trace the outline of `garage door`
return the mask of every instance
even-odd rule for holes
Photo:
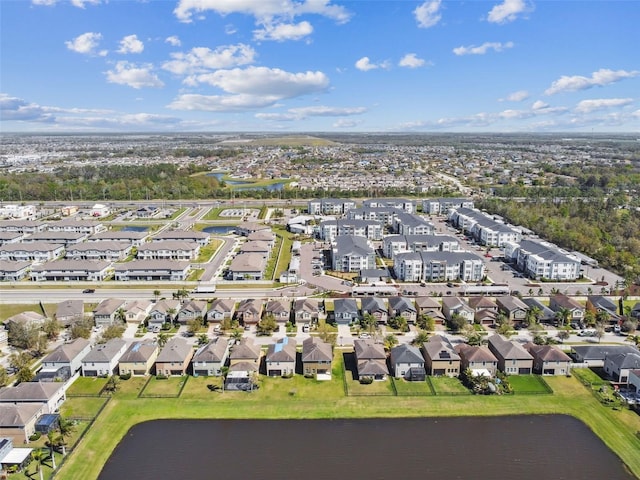
[[[269,372],[269,376],[282,376],[282,370],[270,370]]]
[[[436,376],[445,375],[445,369],[433,369],[432,375]]]
[[[209,375],[209,371],[207,370],[195,370],[194,372],[194,376],[207,376]]]
[[[85,370],[84,369],[83,374],[85,377],[96,377],[98,376],[97,371],[91,370]]]
[[[529,368],[519,368],[518,370],[518,374],[522,375],[526,375],[531,374],[531,369]]]

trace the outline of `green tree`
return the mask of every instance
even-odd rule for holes
[[[162,332],[158,334],[157,339],[158,344],[161,348],[165,346],[168,341],[170,337],[169,334],[165,333],[166,332]]]
[[[559,322],[561,326],[567,326],[571,317],[571,312],[568,308],[564,307],[560,307],[556,313],[556,318]]]
[[[596,325],[595,334],[596,338],[598,338],[598,342],[600,342],[602,338],[605,334],[605,330],[603,326],[600,323],[597,327]]]
[[[96,343],[105,343],[109,340],[116,338],[122,338],[125,330],[124,326],[120,324],[114,324],[108,326],[102,330],[100,337]]]
[[[103,388],[105,392],[112,394],[116,392],[119,386],[119,380],[117,376],[115,375],[111,375]]]
[[[361,326],[368,331],[372,336],[376,331],[377,333],[378,325],[376,318],[372,315],[368,313],[365,313],[360,321]]]
[[[30,382],[35,376],[34,372],[33,372],[29,366],[24,366],[17,371],[16,376],[16,383]]]
[[[422,330],[417,333],[411,343],[418,347],[422,347],[429,339],[429,335],[427,331]]]
[[[384,341],[384,345],[386,350],[390,350],[398,344],[398,338],[393,334],[389,334],[385,336]]]
[[[91,336],[91,332],[93,325],[93,319],[82,319],[75,322],[70,326],[70,335],[72,339],[81,338],[87,339]]]
[[[154,300],[157,301],[161,294],[161,291],[157,289],[156,288],[153,292]]]
[[[240,341],[242,339],[243,335],[243,330],[237,328],[232,331],[230,337],[236,342]]]
[[[425,314],[419,316],[416,323],[418,327],[422,329],[423,330],[430,331],[434,331],[435,329],[435,319],[429,315]]]
[[[199,346],[206,345],[209,341],[208,335],[205,333],[201,333],[203,334],[198,335],[198,344]]]
[[[66,438],[72,435],[76,428],[74,421],[66,417],[60,416],[58,423],[58,431],[60,434],[61,439],[59,444],[62,448],[63,455],[65,456]]]
[[[54,319],[48,319],[43,323],[42,329],[45,334],[49,340],[57,340],[61,327],[58,321]]]
[[[267,314],[258,322],[257,329],[257,333],[261,335],[270,335],[278,328],[277,323],[273,314]]]
[[[44,480],[43,471],[41,467],[44,462],[46,458],[45,454],[41,448],[36,448],[31,452],[31,456],[32,460],[36,463],[36,472],[39,472],[40,480]]]
[[[0,387],[3,387],[9,384],[9,376],[6,370],[3,366],[0,366]]]
[[[35,348],[37,345],[41,330],[39,326],[35,324],[25,324],[14,322],[10,322],[8,325],[8,343],[12,346],[21,349],[26,350]]]
[[[457,332],[461,331],[468,322],[466,319],[457,313],[454,313],[451,317],[447,322],[448,326],[452,331]]]
[[[569,331],[565,330],[559,330],[557,334],[558,339],[559,339],[563,342],[569,338],[570,336],[570,335]]]
[[[391,317],[388,321],[389,328],[390,327],[401,332],[405,332],[409,331],[409,328],[407,322],[405,318],[401,316],[397,316],[395,317]]]

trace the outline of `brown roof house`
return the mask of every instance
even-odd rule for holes
[[[186,324],[188,321],[193,320],[199,317],[204,320],[207,312],[207,307],[208,305],[206,300],[191,300],[184,303],[180,309],[177,315],[177,321],[182,324]]]
[[[150,374],[153,366],[159,353],[159,347],[157,343],[147,340],[145,341],[137,341],[132,343],[121,357],[119,363],[119,375],[127,375],[142,376]]]
[[[8,403],[0,403],[0,437],[4,437],[11,438],[15,444],[25,444],[29,442],[29,437],[35,433],[35,425],[40,416],[48,413],[46,405],[42,403],[20,403],[16,404]]]
[[[558,314],[564,309],[569,310],[569,317],[568,322],[580,322],[584,319],[585,309],[582,305],[573,299],[563,294],[558,293],[550,297],[549,308]]]
[[[536,345],[532,343],[528,343],[524,346],[534,359],[533,364],[534,372],[543,375],[567,375],[570,371],[571,358],[559,349],[550,345]]]
[[[460,357],[449,340],[445,337],[438,335],[433,335],[428,341],[424,343],[421,350],[425,359],[425,370],[428,375],[437,376],[457,377],[460,373]]]
[[[412,301],[405,297],[396,296],[388,299],[389,318],[398,317],[403,317],[408,324],[415,324],[417,317],[417,310]]]
[[[295,339],[286,336],[277,340],[276,342],[269,345],[266,356],[266,372],[268,376],[289,376],[295,374],[297,352]]]
[[[235,309],[235,300],[229,299],[215,299],[206,314],[206,318],[209,323],[219,323],[226,319],[232,319]]]
[[[167,342],[158,355],[155,363],[156,375],[162,375],[166,376],[177,375],[185,375],[194,353],[193,347],[188,343],[186,339],[179,337],[174,337]]]
[[[529,306],[519,298],[514,296],[501,296],[496,299],[497,304],[500,312],[507,316],[507,318],[517,324],[524,322]]]
[[[321,309],[321,303],[317,299],[305,298],[303,299],[297,299],[294,304],[294,314],[296,323],[312,323],[317,322],[321,311],[324,312],[324,308]]]
[[[317,337],[311,337],[304,340],[302,347],[302,354],[301,359],[303,367],[303,372],[305,376],[315,376],[320,380],[331,379],[332,367],[332,360],[333,358],[331,345],[323,341]]]
[[[55,315],[55,318],[57,322],[66,327],[79,320],[84,319],[84,304],[82,300],[66,300],[57,304]]]
[[[239,253],[232,261],[228,269],[228,279],[233,280],[261,280],[266,264],[266,259],[261,254],[255,253]]]
[[[463,370],[470,369],[474,376],[478,376],[483,375],[491,378],[496,376],[498,360],[486,346],[473,346],[466,344],[457,344],[455,350],[461,358],[461,369]]]
[[[513,375],[522,374],[527,375],[533,373],[533,357],[521,344],[506,339],[500,335],[494,334],[488,338],[488,347],[498,360],[498,369],[508,375]]]
[[[495,324],[498,311],[498,306],[494,300],[489,297],[482,296],[480,297],[473,297],[469,299],[469,305],[474,311],[474,319],[476,323],[483,325],[488,325]]]
[[[434,319],[436,325],[444,325],[445,321],[445,317],[442,311],[442,306],[440,302],[431,297],[417,297],[415,300],[416,307],[418,316],[426,316],[430,317]]]
[[[233,346],[229,356],[230,362],[229,371],[226,376],[224,387],[227,390],[237,390],[248,391],[252,390],[259,369],[261,357],[261,347],[255,344],[251,338],[243,338],[239,344]]]
[[[354,342],[354,348],[357,366],[357,372],[359,379],[364,378],[372,378],[375,380],[385,380],[389,374],[389,371],[386,364],[386,353],[382,345],[376,343],[371,339],[356,339]]]
[[[9,329],[12,323],[19,324],[23,326],[32,325],[42,325],[48,318],[34,311],[25,311],[9,317],[3,322],[6,328]]]
[[[254,299],[244,299],[239,304],[236,310],[236,315],[240,323],[246,326],[251,325],[256,325],[261,319],[263,308],[263,301]]]
[[[220,376],[222,367],[224,366],[229,356],[230,345],[227,339],[218,336],[206,344],[197,349],[192,359],[193,376]]]
[[[474,320],[475,310],[468,305],[465,301],[456,296],[450,296],[448,297],[443,297],[442,306],[443,313],[447,319],[451,319],[455,313],[461,316],[471,324]]]
[[[267,315],[272,314],[277,323],[284,324],[290,321],[291,317],[291,302],[287,300],[281,299],[277,299],[268,301],[264,310],[264,314]]]

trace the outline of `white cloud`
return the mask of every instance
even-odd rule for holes
[[[239,13],[253,16],[259,24],[272,21],[276,19],[292,19],[298,16],[308,14],[315,14],[330,18],[340,23],[344,23],[348,21],[351,15],[344,7],[331,4],[330,0],[305,0],[299,1],[285,0],[180,0],[174,12],[179,21],[191,23],[193,14],[202,12],[211,11],[223,16],[235,13]]]
[[[192,49],[187,53],[171,53],[172,60],[164,63],[162,68],[178,75],[200,73],[209,70],[214,70],[224,68],[228,68],[253,63],[256,53],[252,47],[244,44],[221,46],[213,50],[206,47],[197,47]]]
[[[299,40],[309,35],[313,32],[313,27],[308,21],[303,21],[296,24],[287,24],[283,23],[275,25],[268,24],[261,29],[254,31],[254,39],[261,41],[266,41],[270,40],[282,42],[288,40]]]
[[[332,124],[332,127],[337,128],[344,129],[357,127],[357,126],[363,124],[361,123],[363,122],[354,120],[340,119]]]
[[[132,34],[124,37],[120,42],[120,47],[117,52],[123,54],[134,53],[140,53],[144,50],[144,46],[143,42],[138,39],[136,34]]]
[[[503,3],[494,6],[489,13],[487,19],[489,22],[502,24],[516,20],[521,13],[526,13],[528,8],[524,0],[504,0]]]
[[[380,68],[385,69],[389,68],[389,62],[385,61],[377,64],[371,62],[369,58],[365,56],[356,61],[355,66],[358,70],[367,71]]]
[[[419,27],[422,28],[428,28],[436,25],[441,19],[441,15],[439,11],[441,4],[441,0],[428,0],[417,7],[413,12]]]
[[[603,86],[628,78],[632,78],[640,75],[640,71],[631,71],[619,70],[615,71],[608,69],[601,69],[592,73],[591,77],[577,76],[562,76],[551,85],[545,92],[546,95],[553,95],[562,92],[583,90],[591,88],[595,86]]]
[[[58,0],[32,0],[32,4],[34,5],[45,6],[52,6],[56,4]]]
[[[294,97],[326,90],[329,85],[329,78],[323,73],[318,71],[314,72],[310,71],[299,73],[292,73],[280,69],[263,67],[249,67],[244,69],[219,70],[215,72],[196,76],[194,80],[198,83],[206,83],[219,88],[228,93],[276,97],[281,99]]]
[[[0,94],[0,118],[4,121],[22,121],[45,122],[53,121],[55,118],[47,112],[45,108],[33,103],[29,103],[20,98],[10,96],[6,94]]]
[[[497,115],[500,118],[509,120],[531,118],[530,117],[534,116],[534,113],[530,111],[509,109],[501,112]]]
[[[138,65],[125,61],[120,61],[116,63],[115,70],[110,70],[106,72],[108,82],[125,85],[138,89],[145,87],[163,87],[164,83],[152,72],[153,67],[147,64],[143,65]]]
[[[499,101],[503,101],[518,102],[522,101],[526,99],[530,96],[528,91],[524,90],[520,90],[515,92],[510,93],[507,97],[503,99],[499,99]]]
[[[108,52],[106,50],[96,51],[102,38],[101,33],[90,32],[82,34],[72,40],[64,42],[68,49],[80,54],[105,56]]]
[[[170,36],[165,39],[165,43],[167,43],[171,45],[172,46],[177,47],[181,46],[181,42],[178,36],[172,35],[174,36]]]
[[[549,106],[548,104],[542,101],[538,100],[539,101],[534,102],[532,106],[532,109],[535,110],[540,110],[548,108]]]
[[[589,113],[593,111],[606,109],[614,107],[619,107],[626,106],[634,102],[632,98],[612,98],[610,99],[592,99],[580,101],[576,107],[575,110],[580,113]]]
[[[70,0],[71,5],[80,8],[85,8],[85,4],[97,5],[101,3],[101,0]],[[52,6],[59,2],[57,0],[32,0],[32,5]]]
[[[359,115],[366,112],[368,108],[362,107],[339,107],[317,106],[311,106],[309,107],[304,107],[292,108],[283,113],[257,113],[255,117],[263,120],[282,121],[292,121],[303,120],[309,117],[341,117],[346,116]]]
[[[402,57],[398,64],[398,65],[402,67],[413,68],[417,68],[425,65],[425,60],[418,58],[415,53],[408,53]]]
[[[454,54],[459,56],[466,55],[482,55],[486,54],[489,50],[493,50],[497,52],[500,52],[506,49],[512,48],[515,44],[512,42],[508,42],[504,43],[498,42],[486,42],[481,45],[477,46],[473,45],[469,46],[462,46],[454,48],[453,51]]]
[[[171,103],[166,107],[176,110],[199,111],[231,112],[240,111],[245,111],[270,106],[280,99],[275,96],[239,95],[212,95],[188,94],[180,95]]]

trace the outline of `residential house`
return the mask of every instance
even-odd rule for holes
[[[375,380],[385,380],[390,373],[386,364],[386,353],[382,345],[376,343],[371,339],[356,339],[354,342],[354,349],[357,367],[357,373],[359,378],[372,378]]]
[[[149,232],[145,231],[110,230],[94,234],[88,238],[88,242],[96,242],[109,241],[124,242],[136,247],[139,247],[146,242],[149,236]]]
[[[186,261],[194,260],[199,256],[200,246],[198,243],[190,242],[186,242],[175,240],[167,240],[162,242],[156,241],[146,243],[138,247],[137,256],[138,260],[163,260]]]
[[[456,352],[460,356],[461,370],[469,369],[476,376],[483,375],[492,378],[496,375],[498,362],[497,359],[487,346],[474,346],[466,344],[459,344],[454,347]]]
[[[102,241],[100,242],[86,242],[67,247],[66,250],[66,258],[78,260],[89,260],[93,261],[102,260],[112,262],[124,260],[130,254],[133,247],[131,243],[119,241]]]
[[[493,334],[488,339],[488,347],[498,360],[498,369],[508,375],[527,375],[532,373],[533,369],[533,357],[522,345],[514,341],[508,340],[498,334]]]
[[[240,222],[236,227],[236,234],[243,236],[247,236],[252,233],[264,230],[272,230],[269,226],[255,222]]]
[[[159,301],[152,305],[148,315],[148,328],[153,329],[160,329],[164,323],[173,323],[175,320],[181,305],[180,300],[173,300],[165,299]]]
[[[43,231],[47,228],[48,224],[49,223],[37,220],[8,220],[4,221],[0,221],[0,231],[5,232],[14,232],[26,234],[31,234]]]
[[[334,301],[334,319],[337,324],[347,325],[355,323],[361,319],[358,306],[356,300],[351,298],[336,298]]]
[[[35,233],[23,239],[23,243],[43,243],[60,244],[66,247],[85,242],[89,235],[85,233],[58,231],[44,231]]]
[[[260,345],[255,344],[252,338],[243,338],[240,343],[232,346],[229,356],[229,370],[232,371],[258,372],[262,353]]]
[[[591,295],[587,297],[586,308],[594,313],[598,319],[600,316],[605,322],[616,323],[619,321],[620,317],[616,303],[609,298],[601,295]]]
[[[0,403],[0,437],[10,438],[14,443],[20,445],[29,443],[29,438],[35,433],[35,426],[39,418],[43,415],[48,413],[48,409],[45,403]]]
[[[65,219],[52,222],[47,225],[47,231],[74,232],[90,235],[106,230],[105,224],[102,222],[98,222],[90,220],[72,219]]]
[[[536,345],[532,343],[528,343],[524,346],[534,359],[533,364],[534,373],[545,375],[568,375],[570,371],[571,358],[559,349],[550,345]]]
[[[229,299],[217,299],[212,302],[211,306],[207,312],[206,316],[208,323],[219,323],[226,319],[232,319],[235,309],[235,300]]]
[[[203,320],[206,316],[208,304],[206,300],[189,300],[182,305],[178,312],[177,317],[177,321],[183,325],[192,320],[194,320],[199,317]]]
[[[127,324],[131,324],[138,325],[146,319],[153,305],[152,301],[146,300],[133,300],[135,301],[128,302],[125,307],[125,315]]]
[[[490,297],[482,296],[480,297],[471,297],[468,301],[469,306],[474,310],[474,321],[479,324],[484,325],[491,325],[496,323],[496,318],[498,311],[498,306],[494,299]]]
[[[124,323],[125,319],[125,311],[126,301],[121,299],[114,298],[110,298],[101,301],[93,311],[94,322],[96,326],[109,326],[118,323]]]
[[[529,306],[516,296],[501,296],[496,299],[499,311],[505,315],[508,319],[516,324],[522,324],[525,320]]]
[[[306,324],[317,323],[317,322],[321,312],[324,312],[324,308],[319,300],[311,298],[301,298],[294,301],[294,315],[296,324]]]
[[[537,299],[531,297],[529,298],[524,298],[522,301],[527,305],[529,309],[536,309],[536,311],[539,316],[538,321],[544,323],[552,323],[555,319],[555,312],[548,307]]]
[[[17,324],[23,326],[35,325],[39,326],[43,325],[48,318],[38,313],[33,311],[25,311],[7,318],[3,322],[4,326],[8,331],[10,329],[12,324]]]
[[[55,315],[56,321],[61,325],[66,327],[84,318],[84,302],[81,300],[65,300],[57,304]]]
[[[220,337],[216,337],[208,343],[198,348],[193,356],[192,360],[193,376],[220,376],[224,366],[229,356],[230,348],[228,339]]]
[[[418,317],[422,316],[426,316],[430,317],[434,319],[436,325],[443,325],[445,322],[445,317],[442,311],[442,307],[441,303],[437,300],[431,297],[421,297],[423,296],[415,298],[415,303]]]
[[[265,307],[264,311],[264,315],[272,315],[278,324],[284,325],[291,320],[291,304],[290,300],[278,299],[268,301]]]
[[[428,341],[424,343],[421,349],[425,360],[425,370],[428,375],[439,376],[457,377],[460,373],[460,363],[461,359],[451,343],[446,337],[439,335],[433,335]]]
[[[90,352],[91,346],[89,340],[82,338],[77,338],[68,343],[64,343],[56,348],[42,359],[42,367],[36,376],[36,381],[66,381],[72,377],[81,370],[81,362],[85,355]]]
[[[255,231],[247,235],[247,241],[250,242],[257,241],[266,243],[270,249],[275,246],[276,236],[271,230],[264,229],[264,230]]]
[[[0,230],[0,247],[4,245],[15,243],[19,243],[25,238],[25,234],[18,232],[14,232],[4,231]]]
[[[390,354],[390,362],[393,373],[396,378],[404,378],[410,381],[424,381],[426,376],[425,365],[425,360],[417,347],[407,344],[401,344],[391,349]]]
[[[442,298],[442,311],[446,319],[452,319],[454,314],[461,316],[469,323],[473,323],[474,320],[475,310],[468,305],[464,300],[459,297],[453,296],[448,296]]]
[[[39,242],[25,243],[7,244],[0,247],[0,260],[13,261],[44,262],[51,261],[64,255],[65,250],[64,245]]]
[[[569,314],[568,323],[575,322],[582,322],[584,318],[585,308],[575,300],[563,294],[558,293],[551,296],[549,306],[556,314],[557,319],[565,309]]]
[[[185,375],[194,353],[193,347],[184,338],[176,336],[170,339],[162,349],[156,358],[155,365],[156,375],[172,376],[173,375]]]
[[[266,260],[268,259],[271,252],[272,247],[268,242],[258,241],[248,241],[241,245],[239,249],[239,254],[253,254],[262,256]]]
[[[361,307],[362,317],[369,315],[373,316],[378,324],[386,324],[388,320],[388,309],[385,302],[382,298],[374,297],[365,297],[361,299]]]
[[[417,319],[417,310],[412,301],[406,297],[396,296],[394,297],[390,297],[388,301],[388,312],[389,318],[398,317],[403,317],[408,324],[415,324]]]
[[[124,375],[143,376],[150,374],[159,353],[159,347],[157,343],[147,340],[142,341],[136,341],[129,345],[127,349],[120,359],[118,367],[118,372],[120,376]]]
[[[165,230],[152,237],[152,242],[179,241],[181,242],[196,243],[201,246],[205,246],[210,242],[211,236],[209,233],[203,231],[187,230]]]
[[[96,345],[82,358],[81,365],[82,375],[87,377],[110,376],[114,374],[117,370],[118,364],[121,358],[127,349],[127,345],[125,341],[119,338],[109,339],[106,343]]]
[[[638,353],[622,353],[609,355],[605,358],[604,367],[605,372],[612,378],[614,382],[626,385],[629,383],[629,374],[631,370],[636,370],[640,369],[640,352]]]
[[[45,406],[45,413],[56,413],[67,397],[65,394],[67,385],[61,382],[43,382],[35,381],[33,382],[23,382],[13,386],[0,388],[0,403],[27,404],[39,403]]]
[[[310,337],[303,341],[301,359],[303,367],[303,372],[306,377],[312,375],[319,379],[330,379],[332,372],[332,349],[331,345],[323,341],[318,337]]]
[[[266,374],[269,376],[287,376],[295,374],[296,366],[297,345],[295,339],[286,336],[279,339],[274,343],[269,344],[266,356]]]
[[[252,325],[257,325],[261,319],[263,310],[263,301],[256,299],[243,299],[238,305],[236,311],[236,315],[239,322],[246,327]]]
[[[586,364],[590,367],[604,367],[605,361],[608,356],[611,356],[623,354],[640,354],[640,351],[635,347],[631,345],[615,344],[616,345],[599,344],[595,345],[577,345],[572,347],[572,352],[576,362]]]
[[[20,281],[28,276],[31,265],[31,262],[26,261],[22,261],[0,260],[0,281],[6,281],[15,282]]]

